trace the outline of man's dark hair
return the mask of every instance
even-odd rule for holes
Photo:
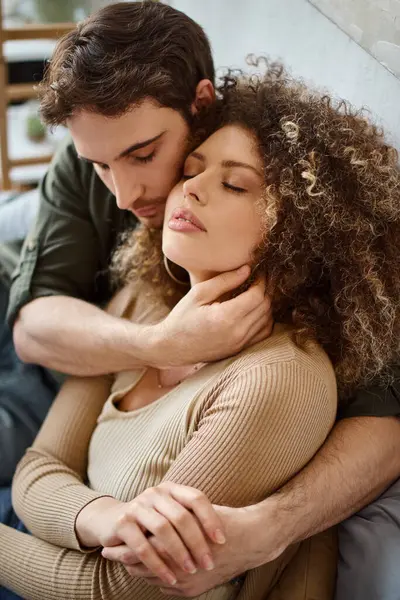
[[[90,110],[109,117],[121,116],[133,105],[147,98],[155,99],[160,105],[178,110],[186,119],[190,117],[190,106],[195,98],[197,84],[203,79],[214,81],[214,69],[210,45],[206,35],[201,27],[185,14],[164,4],[147,0],[143,2],[122,2],[110,5],[94,13],[59,41],[38,90],[41,101],[41,113],[45,122],[51,125],[63,124],[73,114],[81,109]]]

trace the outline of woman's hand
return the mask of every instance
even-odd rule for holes
[[[196,566],[209,570],[214,566],[209,545],[206,538],[217,544],[223,544],[225,539],[222,529],[222,523],[206,496],[197,490],[186,486],[165,482],[156,487],[146,490],[132,501],[127,503],[120,502],[112,498],[101,498],[86,506],[78,516],[76,523],[77,535],[83,545],[110,547],[122,545],[135,554],[144,566],[167,585],[175,585],[178,579],[148,539],[150,535],[154,537],[174,564],[185,573],[196,573]],[[107,557],[107,551],[103,551],[103,556]]]

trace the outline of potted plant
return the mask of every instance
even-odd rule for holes
[[[93,2],[90,0],[34,0],[34,5],[36,17],[39,22],[46,23],[73,22],[87,16],[91,10]]]

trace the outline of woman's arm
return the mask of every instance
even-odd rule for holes
[[[238,377],[233,376],[216,397],[211,396],[208,405],[202,413],[200,420],[193,425],[195,429],[192,439],[182,451],[162,481],[176,483],[195,488],[207,496],[212,503],[236,507],[245,506],[259,502],[284,484],[308,462],[322,444],[333,425],[336,412],[336,388],[328,392],[324,383],[308,369],[294,361],[269,365],[261,364],[243,370]],[[76,524],[77,534],[86,544],[106,546],[115,545],[115,538],[127,537],[121,530],[126,529],[126,523],[138,521],[143,501],[147,504],[153,503],[146,491],[138,498],[119,507],[103,501],[94,502],[81,511]],[[152,533],[156,533],[157,525],[141,519],[140,524]],[[127,536],[141,543],[140,531],[137,527],[137,535],[133,533]],[[159,512],[164,512],[161,506],[153,507]]]
[[[333,425],[336,413],[336,397],[335,390],[328,391],[324,382],[316,375],[294,360],[269,364],[259,364],[245,371],[233,380],[203,414],[191,441],[183,450],[163,480],[191,486],[200,490],[215,504],[240,507],[258,502],[283,485],[309,461],[323,443]]]
[[[32,447],[28,449],[17,468],[12,487],[14,509],[29,530],[37,537],[64,547],[79,548],[74,531],[76,516],[82,507],[94,499],[103,496],[85,485],[89,445],[98,417],[111,390],[113,376],[97,376],[82,378],[70,378],[63,385],[50,410]],[[113,316],[122,316],[130,304],[134,306],[136,292],[133,286],[128,286],[114,296],[110,302],[106,312]]]
[[[333,422],[336,407],[321,381],[306,369],[291,363],[284,365],[260,365],[242,373],[205,410],[192,439],[179,456],[164,479],[196,487],[206,493],[212,501],[238,506],[255,502],[281,485],[306,463],[323,442]],[[162,594],[139,579],[130,577],[121,564],[107,561],[97,552],[89,555],[56,547],[3,526],[0,530],[0,583],[9,587],[28,600],[63,600],[67,598],[117,599],[154,600],[163,598]],[[107,512],[99,514],[100,521],[107,518]],[[134,506],[135,501],[126,505]]]
[[[68,550],[48,543],[0,524],[0,585],[12,590],[26,600],[97,600],[164,600],[165,596],[159,590],[151,588],[143,579],[133,579],[120,564],[105,560],[99,552],[84,554],[74,550]]]
[[[85,485],[89,443],[99,415],[111,389],[111,378],[103,376],[92,378],[71,378],[62,387],[32,447],[28,449],[18,466],[12,487],[13,505],[17,514],[27,527],[35,536],[61,546],[72,548],[79,548],[74,531],[76,515],[83,507],[94,499],[103,496]]]

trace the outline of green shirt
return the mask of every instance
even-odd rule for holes
[[[109,261],[120,231],[135,224],[136,220],[132,213],[118,209],[115,197],[97,175],[92,165],[79,159],[69,135],[57,152],[41,185],[40,207],[36,223],[23,247],[19,265],[14,273],[7,319],[12,326],[21,307],[35,298],[53,295],[65,295],[79,298],[102,306],[110,297],[111,291],[108,273]]]
[[[19,264],[13,276],[8,313],[8,321],[12,327],[21,307],[35,298],[53,295],[67,295],[103,306],[112,294],[108,272],[110,258],[120,232],[135,225],[136,219],[131,213],[118,209],[115,198],[98,177],[92,165],[79,159],[69,136],[55,155],[48,172],[41,185],[41,202],[36,224],[24,245]],[[381,416],[400,415],[400,367],[394,367],[394,383],[386,389],[378,386],[359,391],[340,413],[341,417],[362,416]]]

